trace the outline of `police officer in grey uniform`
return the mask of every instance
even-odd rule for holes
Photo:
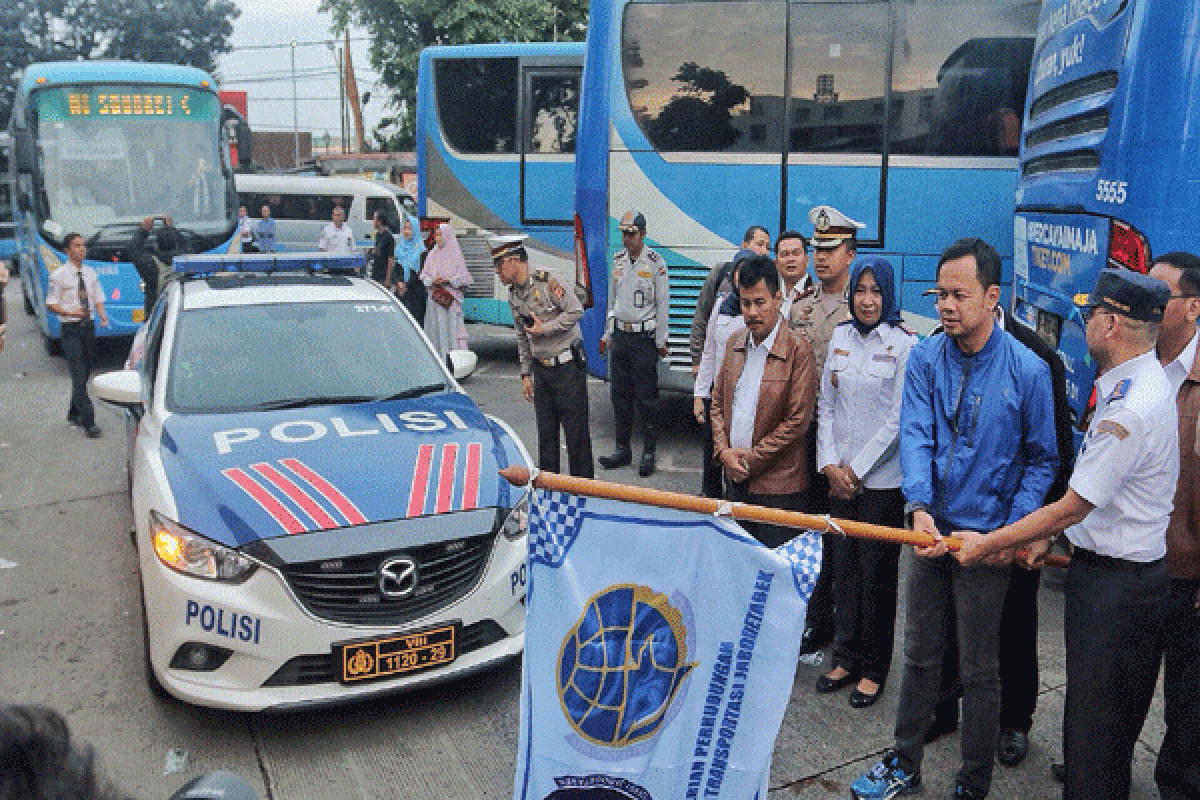
[[[667,355],[669,288],[666,264],[658,254],[645,245],[646,219],[641,212],[629,211],[620,219],[619,226],[625,248],[615,254],[610,284],[610,294],[605,332],[600,343],[600,353],[609,353],[609,374],[616,429],[616,450],[611,456],[601,456],[599,460],[605,470],[632,464],[631,435],[635,405],[642,421],[644,451],[639,465],[639,476],[650,476],[655,468],[655,434],[653,412],[658,395],[657,376],[657,358]]]
[[[957,532],[964,541],[957,557],[966,564],[1019,545],[1032,543],[1025,562],[1038,566],[1056,532],[1064,529],[1074,549],[1065,587],[1065,618],[1067,691],[1064,720],[1065,800],[1129,797],[1132,756],[1155,690],[1169,579],[1165,563],[1167,529],[1179,467],[1178,436],[1175,397],[1155,350],[1156,334],[1171,293],[1165,283],[1124,269],[1104,269],[1084,309],[1086,342],[1099,371],[1095,383],[1097,404],[1064,497],[992,533]]]
[[[496,238],[492,243],[493,260],[498,277],[509,289],[509,302],[516,332],[524,398],[534,403],[538,434],[538,467],[542,469],[559,473],[560,464],[559,426],[566,437],[570,475],[592,479],[594,472],[589,426],[588,399],[582,338],[578,323],[583,314],[582,305],[574,293],[563,287],[555,277],[545,270],[531,270],[523,243],[525,235]]]

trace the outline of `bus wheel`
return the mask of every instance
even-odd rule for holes
[[[61,339],[53,339],[49,337],[43,337],[43,342],[47,353],[52,356],[62,356],[63,352]]]

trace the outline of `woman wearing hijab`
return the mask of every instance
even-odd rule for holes
[[[833,517],[869,522],[892,527],[903,527],[903,500],[897,444],[899,420],[907,357],[917,338],[903,327],[896,303],[893,267],[884,257],[867,256],[855,262],[849,282],[851,318],[834,329],[824,367],[818,401],[817,467],[829,478],[831,511]],[[816,690],[825,694],[856,683],[848,701],[853,709],[872,706],[883,691],[892,657],[900,544],[837,536],[826,557],[832,559],[836,633],[832,669],[817,679]]]
[[[464,320],[462,302],[465,288],[473,282],[451,224],[443,223],[435,230],[435,245],[428,254],[421,272],[421,280],[428,290],[430,300],[427,304],[424,324],[425,330],[440,357],[444,358],[451,349],[467,349],[467,333]]]
[[[395,276],[395,292],[415,319],[423,320],[425,313],[425,295],[424,286],[419,279],[421,268],[421,256],[426,251],[419,235],[419,224],[414,217],[406,213],[403,216],[401,236],[396,239],[395,248],[395,268],[398,272]]]
[[[727,268],[732,288],[717,298],[707,324],[703,351],[695,379],[693,394],[693,410],[695,418],[702,426],[702,492],[705,497],[723,499],[725,495],[723,480],[724,472],[722,466],[714,459],[712,433],[710,417],[711,405],[711,392],[717,373],[723,361],[728,340],[735,333],[745,329],[740,306],[740,293],[737,283],[737,267],[741,260],[747,256],[756,254],[753,250],[743,249],[738,252]]]

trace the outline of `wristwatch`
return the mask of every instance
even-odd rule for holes
[[[927,504],[922,502],[907,502],[904,507],[904,521],[906,528],[913,529],[913,514],[918,511],[923,511],[927,513],[929,509]]]

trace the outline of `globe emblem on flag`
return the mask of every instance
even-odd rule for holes
[[[559,694],[565,716],[576,732],[594,744],[620,748],[652,736],[658,731],[683,680],[697,664],[688,661],[686,631],[681,613],[661,594],[646,586],[626,584],[607,588],[589,599],[581,616],[563,641],[558,664]]]

